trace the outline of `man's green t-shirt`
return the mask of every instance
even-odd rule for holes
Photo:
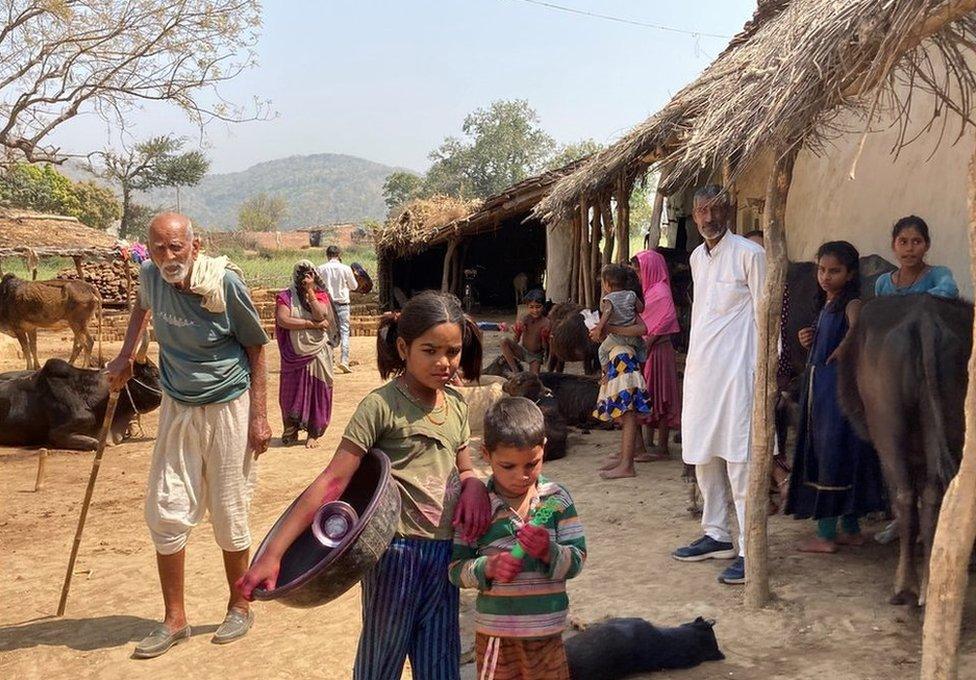
[[[144,309],[151,310],[156,338],[160,348],[160,368],[162,388],[175,400],[190,404],[208,404],[230,402],[250,388],[250,366],[244,347],[264,345],[268,339],[244,283],[238,275],[227,269],[223,281],[226,310],[221,313],[213,313],[203,308],[201,296],[179,290],[165,281],[155,265],[147,259],[140,270],[139,304]]]
[[[449,388],[445,388],[444,410],[429,411],[409,397],[395,379],[368,394],[362,401],[344,431],[344,437],[365,452],[373,448],[381,449],[390,459],[392,475],[399,489],[401,500],[401,513],[397,534],[404,537],[449,540],[453,538],[453,513],[462,488],[456,464],[457,452],[467,445],[470,435],[466,404],[460,394]]]

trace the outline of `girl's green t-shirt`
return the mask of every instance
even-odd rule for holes
[[[399,489],[401,500],[401,512],[397,534],[404,537],[443,540],[452,540],[454,532],[452,524],[454,509],[460,495],[461,485],[456,463],[457,452],[467,445],[470,434],[466,404],[460,394],[450,388],[445,388],[444,409],[431,411],[416,403],[401,387],[395,379],[368,394],[362,401],[344,431],[344,438],[363,450],[379,449],[390,458],[392,475]]]

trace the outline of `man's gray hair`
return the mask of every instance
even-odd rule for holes
[[[712,184],[703,186],[696,190],[693,196],[693,204],[697,204],[700,202],[707,202],[722,207],[729,207],[731,203],[730,197],[728,193],[722,186],[715,184]]]

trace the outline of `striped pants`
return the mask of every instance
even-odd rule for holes
[[[402,538],[396,537],[377,564],[362,581],[362,610],[363,628],[359,643],[353,676],[354,680],[400,680],[405,660],[409,656],[414,680],[457,680],[459,676],[460,648],[459,621],[459,591],[447,580],[453,542]]]

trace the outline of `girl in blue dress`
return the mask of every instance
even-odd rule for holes
[[[834,553],[838,544],[861,545],[865,540],[859,527],[859,517],[885,508],[879,459],[870,444],[859,438],[840,410],[837,395],[837,367],[834,354],[859,313],[859,253],[849,242],[837,241],[823,244],[817,253],[818,279],[821,290],[821,308],[815,327],[800,330],[800,342],[810,350],[801,405],[803,416],[800,424],[786,511],[799,519],[817,519],[817,534],[797,547],[802,552]],[[838,520],[842,530],[838,534]]]
[[[897,220],[892,231],[892,249],[899,265],[898,271],[882,274],[876,281],[875,292],[877,296],[900,295],[927,293],[938,297],[953,298],[958,297],[958,287],[948,267],[928,265],[924,259],[931,246],[931,239],[928,226],[921,217],[910,215]]]

